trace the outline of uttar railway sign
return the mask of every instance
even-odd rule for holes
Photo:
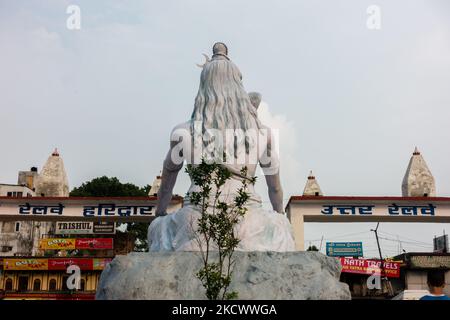
[[[32,220],[55,221],[61,222],[68,221],[150,221],[155,217],[156,201],[156,197],[119,197],[115,198],[85,197],[50,198],[40,197],[22,198],[0,197],[0,220]],[[167,211],[170,212],[182,207],[182,197],[174,197]]]
[[[304,250],[304,222],[415,222],[450,223],[450,198],[446,197],[350,197],[328,196],[292,196],[286,208],[287,215],[293,227],[297,250]]]

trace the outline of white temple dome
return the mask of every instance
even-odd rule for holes
[[[42,169],[37,178],[36,185],[36,193],[38,196],[55,197],[69,197],[69,188],[68,181],[62,158],[61,158],[57,149],[56,149],[48,159]]]
[[[435,180],[424,159],[421,154],[416,147],[411,158],[402,183],[402,196],[407,197],[418,197],[429,196],[433,197],[436,196]]]

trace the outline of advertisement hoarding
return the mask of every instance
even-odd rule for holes
[[[364,259],[344,258],[339,258],[342,266],[342,272],[347,273],[351,273],[371,275],[373,274],[380,275],[381,271],[381,260]],[[396,278],[400,277],[400,262],[384,261],[383,265],[384,269],[384,273],[381,275],[389,277]]]
[[[75,239],[69,238],[47,238],[45,239],[40,239],[40,242],[39,249],[46,250],[74,250],[76,244]]]
[[[46,259],[23,258],[22,259],[18,258],[20,259],[4,259],[4,270],[48,270],[48,260]]]
[[[82,250],[92,250],[113,249],[113,238],[48,238],[44,239],[41,239],[39,248],[43,250],[73,250],[77,249]]]

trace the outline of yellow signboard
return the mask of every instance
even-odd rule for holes
[[[74,250],[76,247],[76,239],[72,238],[47,238],[45,239],[41,239],[40,242],[39,248],[43,250]]]
[[[48,259],[38,259],[28,258],[24,258],[22,259],[5,259],[3,263],[4,265],[4,270],[48,270]]]

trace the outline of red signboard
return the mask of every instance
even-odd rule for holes
[[[37,270],[46,271],[67,270],[67,267],[71,265],[77,265],[81,270],[85,270],[89,271],[94,270],[102,270],[111,262],[112,258],[44,258],[40,259],[28,258],[22,258],[18,259],[4,259],[4,264],[5,270],[28,270],[33,271]]]
[[[67,270],[67,266],[74,265],[78,266],[81,270],[93,270],[93,259],[89,258],[65,258],[51,259],[52,258],[48,259],[48,270]]]
[[[344,258],[339,258],[342,266],[342,272],[351,273],[371,275],[373,274],[380,275],[381,271],[381,261],[379,260],[364,259]],[[398,278],[400,275],[400,262],[383,261],[383,265],[384,271],[382,275],[386,275],[387,277]]]
[[[78,238],[76,239],[76,243],[75,245],[76,249],[113,249],[113,238]]]

